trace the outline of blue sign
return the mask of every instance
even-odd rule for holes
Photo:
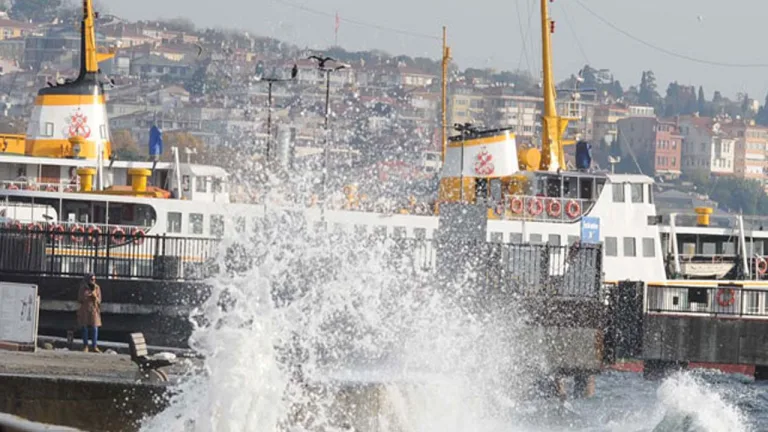
[[[163,151],[163,144],[162,133],[159,128],[155,125],[153,125],[150,130],[149,137],[149,156],[158,156],[162,155]]]
[[[600,221],[599,217],[582,217],[581,222],[581,243],[600,243]]]

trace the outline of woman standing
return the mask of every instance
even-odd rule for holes
[[[98,338],[98,328],[102,325],[100,312],[101,296],[100,286],[96,284],[96,279],[94,274],[90,274],[85,277],[83,284],[80,289],[78,298],[79,306],[77,317],[79,326],[82,328],[83,348],[84,353],[88,351],[89,328],[92,332],[92,343],[91,347],[94,352],[101,352],[97,346]]]

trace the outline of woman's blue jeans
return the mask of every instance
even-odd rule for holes
[[[92,347],[96,348],[98,340],[98,327],[94,326],[83,326],[82,329],[82,333],[83,345],[88,347],[89,331],[89,327],[92,331]]]

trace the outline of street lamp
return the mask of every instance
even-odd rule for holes
[[[328,57],[311,56],[307,59],[318,61],[318,69],[325,73],[326,77],[326,94],[324,120],[324,131],[323,166],[322,193],[323,204],[325,203],[326,195],[326,188],[328,165],[328,148],[330,101],[330,79],[331,73],[351,67],[346,64],[339,64],[335,59]],[[326,66],[327,62],[335,63],[335,66]]]
[[[263,71],[263,67],[260,63],[256,68],[257,74],[257,80],[261,82],[266,82],[268,85],[268,109],[267,128],[267,132],[266,157],[265,155],[266,162],[268,162],[270,149],[271,137],[271,125],[272,103],[272,84],[280,82],[286,82],[294,80],[298,74],[298,68],[296,64],[293,67],[291,71],[291,77],[287,79],[272,77],[268,78],[264,78],[260,76]]]

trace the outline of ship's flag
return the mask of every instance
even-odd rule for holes
[[[163,144],[162,133],[159,128],[155,125],[153,125],[150,130],[149,137],[149,156],[158,156],[162,155],[163,151]]]

